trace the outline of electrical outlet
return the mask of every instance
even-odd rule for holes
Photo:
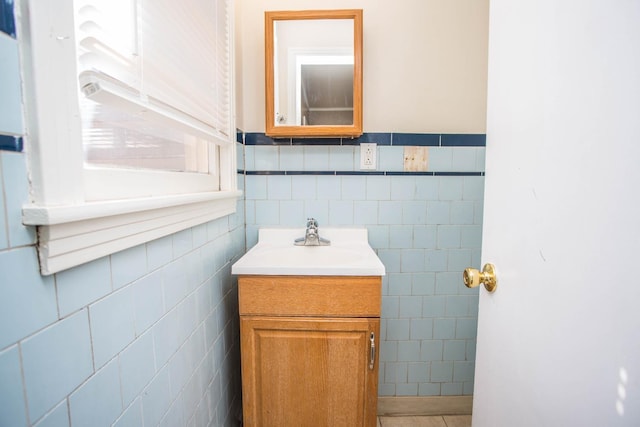
[[[377,151],[375,143],[360,143],[360,169],[375,170],[377,166]]]

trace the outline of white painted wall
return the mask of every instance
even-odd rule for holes
[[[484,133],[486,118],[488,0],[403,0],[395,3],[385,0],[328,0],[321,2],[310,0],[237,0],[236,9],[237,115],[237,126],[247,132],[263,132],[265,127],[264,78],[264,11],[270,10],[339,9],[357,8],[364,10],[364,132],[391,132]]]

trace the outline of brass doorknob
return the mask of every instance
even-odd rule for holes
[[[488,292],[494,292],[497,286],[497,281],[494,264],[488,263],[484,265],[482,272],[476,269],[470,268],[465,269],[463,273],[463,280],[465,285],[469,288],[474,288],[478,286],[482,283]]]

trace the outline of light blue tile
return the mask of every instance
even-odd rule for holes
[[[417,199],[416,194],[416,178],[412,176],[395,176],[390,179],[391,189],[391,197],[393,200],[412,201]]]
[[[417,395],[418,385],[417,383],[397,383],[396,386],[396,395],[399,396],[415,396]]]
[[[385,382],[403,383],[407,383],[407,363],[402,363],[400,362],[396,363],[392,362],[387,362],[385,365]]]
[[[175,400],[161,421],[158,427],[169,427],[185,425],[183,418],[183,403]]]
[[[482,226],[478,225],[474,225],[472,226],[465,226],[461,227],[461,247],[466,248],[480,248],[482,245]]]
[[[444,316],[445,312],[446,300],[444,296],[424,296],[423,299],[423,317],[432,317],[430,318],[440,317]]]
[[[147,332],[141,336],[122,352],[119,357],[121,374],[123,401],[125,406],[129,405],[140,393],[145,386],[150,382],[155,373],[154,346],[152,332]]]
[[[455,339],[471,339],[476,338],[477,332],[477,318],[458,318],[456,321],[456,326]]]
[[[380,176],[366,176],[366,200],[391,200],[391,182],[388,177]]]
[[[109,360],[118,353],[135,338],[135,322],[133,308],[132,288],[128,287],[116,292],[97,302],[89,306],[89,310],[94,358],[95,367],[98,368],[102,366]]]
[[[477,152],[476,162],[476,166],[477,170],[481,171],[485,171],[485,167],[486,161],[485,157],[486,155],[486,149],[485,147],[481,147]]]
[[[303,154],[304,162],[304,171],[329,171],[329,146],[304,146]]]
[[[357,199],[354,203],[354,223],[358,225],[367,225],[376,224],[378,220],[378,201],[357,201]],[[371,234],[369,238],[371,242]]]
[[[456,318],[435,318],[434,321],[434,338],[439,339],[448,340],[456,338]]]
[[[180,330],[179,326],[178,311],[176,308],[165,315],[153,328],[154,342],[154,350],[157,367],[159,369],[166,364],[169,359],[178,349],[181,343]]]
[[[342,197],[342,193],[341,182],[340,178],[335,176],[329,175],[327,176],[323,175],[317,177],[317,198],[321,200],[340,200]]]
[[[252,171],[256,170],[255,165],[255,146],[253,146],[245,145],[244,152],[244,161],[245,171]]]
[[[303,164],[304,160],[303,155],[303,146],[279,146],[279,160],[280,170],[289,171],[303,171]]]
[[[415,318],[410,320],[410,340],[428,340],[432,339],[433,335],[433,320],[424,318]],[[423,300],[419,299],[421,305]],[[418,358],[413,360],[419,360]]]
[[[294,200],[313,200],[317,198],[317,180],[316,176],[297,175],[291,177],[292,181],[292,185],[291,198]]]
[[[412,276],[408,274],[402,274],[392,273],[388,275],[388,282],[389,280],[388,291],[389,295],[411,296],[411,292]]]
[[[420,362],[416,363],[408,363],[408,383],[419,383],[428,382],[430,377],[430,365],[425,362]]]
[[[448,382],[452,381],[453,373],[453,362],[449,361],[433,361],[431,364],[431,382]]]
[[[386,224],[390,225],[397,224],[402,224],[402,209],[400,205],[396,202],[392,201],[378,201],[378,224],[381,225]]]
[[[468,172],[477,171],[477,157],[478,147],[456,147],[452,149],[452,169],[455,171],[464,172]]]
[[[427,224],[439,225],[440,224],[449,224],[451,216],[451,203],[442,201],[428,201],[426,209],[426,220]]]
[[[5,211],[7,210],[5,208],[4,194],[0,193],[0,250],[8,249],[9,246],[7,224]],[[0,188],[4,187],[3,186],[2,171],[2,162],[0,158]],[[0,157],[4,154],[0,151]]]
[[[341,176],[342,194],[342,200],[358,201],[362,201],[366,199],[366,177],[362,176]]]
[[[189,228],[178,232],[172,235],[173,241],[173,257],[174,259],[184,255],[189,252],[193,249],[193,240],[192,229]]]
[[[160,319],[164,312],[163,302],[162,275],[161,269],[156,271],[140,279],[132,284],[133,294],[133,299],[135,318],[136,334],[140,335]]]
[[[95,301],[111,292],[111,280],[110,257],[105,257],[56,274],[56,278],[59,308],[61,316],[65,316]]]
[[[22,109],[22,103],[20,67],[17,41],[10,37],[0,37],[0,68],[3,72],[0,76],[0,93],[2,93],[2,97],[0,97],[0,132],[18,135],[23,134]]]
[[[427,208],[427,201],[402,201],[402,220],[403,224],[424,224],[426,220]]]
[[[393,296],[383,295],[381,303],[381,316],[386,319],[393,318],[399,318],[399,297]]]
[[[382,341],[380,351],[380,360],[383,362],[390,362],[397,361],[397,347],[398,341]],[[385,364],[386,367],[386,363]]]
[[[57,312],[55,291],[53,277],[40,275],[35,247],[26,247],[18,249],[0,252],[0,270],[2,274],[2,280],[0,280],[0,349],[5,347],[57,320]]]
[[[367,227],[368,231],[368,237],[369,243],[375,250],[382,249],[388,249],[390,240],[389,230],[389,226],[379,225],[370,225]],[[362,205],[362,208],[366,207],[366,205]],[[357,207],[357,201],[356,204]],[[356,212],[357,215],[357,209]]]
[[[166,265],[162,270],[162,280],[161,282],[164,305],[164,312],[171,310],[174,307],[187,295],[187,281],[184,279],[188,276],[187,265],[184,257],[176,260]],[[212,263],[213,261],[213,256],[210,256]]]
[[[207,243],[208,239],[208,228],[206,222],[205,224],[201,224],[192,228],[193,240],[193,244],[194,248],[200,247]]]
[[[439,249],[443,249],[460,248],[461,242],[461,227],[457,226],[439,225],[437,231],[437,245]]]
[[[353,171],[354,161],[355,146],[329,146],[329,170],[338,171]]]
[[[86,310],[82,310],[29,338],[22,342],[22,356],[26,393],[29,404],[30,419],[38,419],[78,386],[93,373],[92,358],[88,314]]]
[[[378,390],[379,396],[395,396],[396,394],[395,384],[389,384],[381,382],[379,385]]]
[[[463,189],[464,177],[458,176],[444,176],[440,178],[439,199],[452,201],[453,200],[462,200],[463,193]]]
[[[466,357],[466,341],[462,340],[448,340],[444,342],[444,354],[443,359],[447,361],[464,361]]]
[[[439,272],[448,270],[448,250],[425,250],[425,270],[431,272]]]
[[[473,381],[474,377],[474,365],[475,365],[473,361],[455,361],[454,363],[453,376],[453,380],[462,382],[467,381]]]
[[[20,361],[20,357],[18,347],[14,346],[0,353],[0,391],[0,402],[2,402],[2,408],[0,411],[0,425],[5,426],[27,426]]]
[[[443,340],[425,340],[421,342],[421,350],[420,361],[442,361],[443,355]]]
[[[446,296],[446,308],[445,313],[447,317],[456,317],[467,316],[468,310],[468,301],[469,301],[467,296],[459,296]]]
[[[111,255],[111,266],[113,286],[115,290],[127,284],[128,284],[141,277],[147,272],[147,253],[145,245],[140,245]]]
[[[466,340],[466,356],[465,360],[471,361],[470,360],[476,361],[476,340]]]
[[[122,410],[122,400],[120,390],[120,378],[117,359],[114,360],[98,371],[91,378],[69,397],[69,403],[71,423],[74,427],[79,426],[93,427],[110,426],[120,414]]]
[[[250,224],[255,224],[256,222],[256,216],[255,201],[251,200],[246,200],[245,203],[245,225]]]
[[[472,381],[468,381],[470,382],[464,382],[463,385],[463,395],[473,395],[474,391],[474,382]]]
[[[403,249],[401,256],[401,271],[410,273],[419,272],[425,271],[425,251],[421,249]]]
[[[245,158],[244,154],[245,152],[244,148],[245,146],[244,145],[240,143],[236,143],[236,161],[237,169],[240,170],[246,170],[245,165]]]
[[[441,295],[457,295],[467,289],[461,282],[461,271],[455,272],[440,272],[436,273],[436,294]],[[477,291],[477,288],[473,290],[473,291]]]
[[[329,218],[329,200],[305,200],[304,207],[304,215],[305,219],[311,217],[315,218],[319,223],[321,228],[324,224],[328,224]],[[304,224],[301,223],[300,226],[304,227]]]
[[[483,224],[484,204],[483,201],[476,201],[474,204],[474,224],[481,225]]]
[[[414,237],[413,240],[413,248],[420,249],[435,249],[436,246],[437,228],[435,225],[415,225],[413,228]]]
[[[468,311],[467,316],[473,317],[477,317],[478,316],[478,312],[479,306],[478,308],[479,300],[479,294],[474,294],[476,295],[468,295],[464,296],[468,299]]]
[[[331,225],[335,226],[339,226],[354,225],[354,201],[335,200],[331,200],[329,203],[329,221]]]
[[[248,200],[263,200],[267,198],[267,176],[261,175],[246,175],[246,181],[245,198]]]
[[[280,201],[280,216],[279,223],[284,226],[291,227],[299,227],[305,223],[307,217],[304,214],[304,201]]]
[[[408,340],[410,336],[410,319],[387,319],[387,340],[401,341]]]
[[[275,171],[279,170],[279,153],[278,146],[254,146],[254,162],[255,170],[260,171]]]
[[[137,399],[133,404],[126,409],[116,421],[112,427],[138,427],[143,425],[142,416],[142,408],[141,399]]]
[[[275,201],[266,201],[260,200],[256,202],[256,223],[262,226],[279,225],[280,217],[279,202]]]
[[[416,178],[416,200],[439,200],[439,184],[440,180],[439,177],[421,176]]]
[[[411,295],[418,296],[433,295],[435,288],[435,274],[428,272],[421,272],[412,274],[412,280]]]
[[[407,362],[420,359],[420,341],[400,341],[398,344],[398,362]]]
[[[431,171],[444,172],[453,170],[453,148],[449,147],[428,147],[428,170]]]
[[[166,368],[158,373],[143,393],[143,420],[145,426],[156,426],[160,421],[170,406],[170,384],[168,370]]]
[[[407,248],[411,248],[413,245],[413,227],[406,225],[401,226],[390,226],[390,238],[389,247],[397,249]]]
[[[267,199],[272,200],[291,200],[292,192],[292,176],[277,175],[267,176]]]
[[[440,383],[421,383],[419,384],[419,388],[418,395],[421,396],[440,396],[441,394],[440,387]]]
[[[472,251],[469,249],[452,249],[448,251],[448,271],[462,271],[466,268],[472,265]]]
[[[2,164],[1,171],[3,174],[5,202],[6,207],[9,247],[16,247],[34,244],[36,240],[35,228],[22,225],[22,206],[29,201],[29,191],[28,174],[26,164],[26,155],[22,153],[14,153],[4,151],[0,157]]]
[[[457,396],[462,395],[463,385],[462,383],[445,383],[441,384],[442,395],[445,396]]]
[[[400,146],[378,146],[378,170],[385,171],[404,171],[404,147]]]
[[[35,423],[34,427],[69,427],[70,424],[67,400],[65,399],[59,404],[36,424]]]
[[[484,200],[484,177],[480,176],[470,176],[463,178],[463,200],[475,201]]]
[[[417,318],[421,317],[422,313],[422,298],[414,296],[401,296],[400,299],[400,310],[399,314],[400,318]]]
[[[474,203],[467,201],[452,201],[451,204],[451,224],[469,224],[469,225],[474,223]]]
[[[380,249],[377,253],[385,268],[387,274],[394,273],[399,273],[401,270],[400,266],[401,260],[401,252],[398,250],[394,250]]]
[[[172,236],[167,236],[162,238],[146,243],[147,265],[150,272],[163,266],[172,260]]]

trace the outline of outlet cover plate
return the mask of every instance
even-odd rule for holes
[[[360,169],[365,170],[375,170],[377,167],[377,143],[360,143]]]

